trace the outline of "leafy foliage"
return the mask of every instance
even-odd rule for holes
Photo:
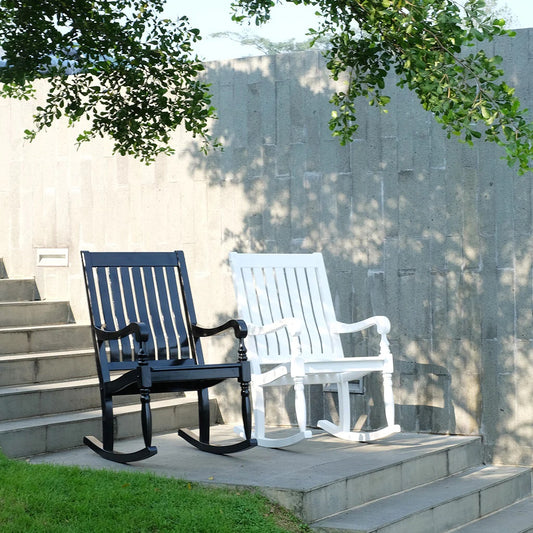
[[[275,41],[253,34],[242,34],[228,31],[226,32],[218,32],[210,34],[210,37],[219,38],[227,38],[236,42],[244,46],[254,47],[263,54],[268,55],[273,55],[292,52],[309,50],[312,47],[316,49],[325,50],[330,46],[328,37],[321,37],[314,39],[310,39],[303,41],[298,41],[291,39],[284,41]]]
[[[533,124],[526,119],[528,109],[523,109],[512,88],[504,80],[500,56],[489,57],[476,43],[492,41],[495,37],[515,35],[504,28],[505,21],[488,16],[484,0],[466,0],[462,6],[455,0],[286,0],[290,3],[317,6],[318,28],[309,30],[315,38],[331,34],[331,47],[325,51],[328,67],[334,80],[347,78],[346,90],[337,92],[331,99],[336,108],[330,121],[330,128],[343,144],[351,140],[357,129],[356,112],[356,98],[366,97],[370,104],[384,108],[390,99],[384,92],[389,71],[396,72],[399,86],[408,88],[416,93],[424,109],[429,110],[448,132],[448,136],[456,135],[469,144],[481,137],[504,147],[508,165],[518,164],[520,173],[530,170],[533,153]],[[237,0],[234,4],[234,18],[238,22],[250,17],[258,24],[266,22],[275,3],[271,0]]]
[[[0,96],[27,99],[33,95],[35,80],[46,78],[50,82],[46,103],[36,109],[33,130],[26,130],[27,137],[31,139],[40,131],[50,126],[55,119],[65,116],[71,126],[85,117],[91,124],[77,138],[79,143],[108,134],[114,141],[114,151],[122,155],[131,154],[148,163],[154,160],[157,154],[174,152],[169,146],[170,134],[181,123],[193,135],[202,137],[204,149],[212,140],[208,132],[208,121],[214,114],[208,87],[197,78],[204,68],[193,52],[193,44],[200,38],[198,29],[190,28],[186,16],[174,22],[160,17],[166,0],[0,0]]]

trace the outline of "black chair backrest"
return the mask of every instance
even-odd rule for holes
[[[200,344],[193,339],[191,332],[191,324],[197,324],[183,252],[93,252],[81,251],[92,325],[109,330],[118,330],[133,322],[144,322],[150,330],[150,335],[145,347],[145,353],[148,360],[162,360],[192,358],[199,364],[204,364]],[[107,349],[108,359],[112,366],[119,366],[122,362],[126,363],[134,358],[133,338],[130,334],[126,339],[109,341]]]

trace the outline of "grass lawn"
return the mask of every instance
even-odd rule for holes
[[[0,453],[0,529],[1,533],[44,532],[136,533],[147,532],[219,533],[254,532],[260,533],[309,532],[309,528],[284,509],[254,492],[211,488],[206,488],[193,483],[141,473],[117,472],[40,464],[36,465],[8,459]]]

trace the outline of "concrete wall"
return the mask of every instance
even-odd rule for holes
[[[520,176],[499,160],[501,149],[481,143],[473,149],[448,139],[429,114],[422,111],[413,95],[390,86],[392,101],[387,115],[360,102],[358,136],[350,146],[342,147],[329,135],[329,97],[333,88],[318,52],[295,54],[210,63],[207,70],[219,116],[212,130],[223,142],[226,150],[203,157],[184,133],[176,134],[177,155],[147,167],[129,158],[113,157],[108,142],[95,142],[75,150],[75,132],[59,124],[30,144],[22,142],[22,130],[30,125],[32,104],[0,100],[0,204],[2,208],[1,252],[9,277],[36,276],[43,298],[70,298],[77,321],[87,321],[78,250],[186,250],[200,322],[208,324],[234,314],[235,303],[227,262],[228,251],[323,251],[340,320],[354,321],[372,314],[388,314],[393,324],[391,338],[396,367],[395,385],[398,418],[404,430],[484,434],[488,460],[509,463],[533,463],[532,251],[532,175]],[[493,46],[504,59],[504,68],[526,107],[533,108],[533,30],[519,30],[517,38],[500,40]],[[366,396],[353,399],[372,424],[381,423],[378,384],[369,379]],[[36,251],[40,248],[68,248],[68,267],[37,266]],[[333,400],[315,392],[310,418],[315,419]],[[346,340],[347,348],[366,351],[367,338]]]

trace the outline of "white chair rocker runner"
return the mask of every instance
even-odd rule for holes
[[[339,425],[323,419],[318,422],[318,427],[339,438],[359,442],[371,441],[400,431],[400,427],[394,423],[394,403],[392,385],[393,361],[387,337],[391,325],[387,317],[376,316],[351,324],[337,322],[323,259],[321,253],[303,254],[243,254],[231,252],[230,260],[239,316],[245,320],[249,330],[247,344],[252,373],[251,386],[256,440],[259,445],[266,447],[285,447],[313,435],[306,427],[306,404],[304,384],[337,384],[339,405]],[[371,372],[382,372],[386,427],[373,431],[352,431],[350,412],[349,382],[361,378]],[[264,387],[293,385],[295,393],[295,407],[298,429],[295,434],[285,438],[266,437],[265,432],[265,412]],[[374,326],[380,338],[379,356],[344,357],[340,334],[361,331]],[[267,365],[273,368],[264,370]]]

